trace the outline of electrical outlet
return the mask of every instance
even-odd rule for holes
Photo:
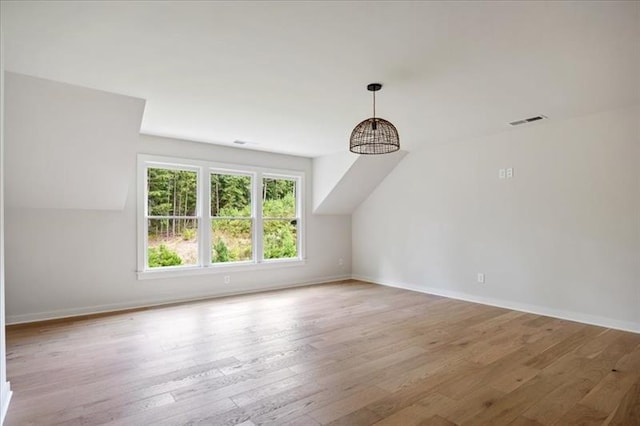
[[[499,169],[499,179],[505,179],[506,175],[506,170],[504,169]]]
[[[224,282],[225,284],[229,284],[230,282],[230,277],[229,275],[225,275],[224,278]]]
[[[508,178],[512,178],[514,174],[513,168],[507,168],[506,171],[506,177]]]
[[[338,265],[340,266],[344,265],[344,260],[343,258],[339,258],[338,261]]]
[[[485,277],[484,273],[478,273],[477,276],[477,282],[480,283],[484,283],[485,281]]]

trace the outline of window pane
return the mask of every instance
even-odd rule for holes
[[[212,263],[219,263],[252,260],[252,219],[212,219]]]
[[[297,243],[297,224],[295,220],[265,220],[263,224],[264,228],[264,236],[263,240],[264,254],[264,259],[294,258],[298,256]]]
[[[148,268],[171,266],[186,266],[198,264],[198,258],[197,219],[148,219]]]
[[[148,212],[149,216],[196,216],[197,202],[197,172],[193,171],[185,171],[157,168],[147,168]]]
[[[295,198],[296,190],[296,181],[291,179],[284,179],[264,178],[262,187],[263,207],[263,217],[280,218],[296,218],[296,202]]]
[[[251,217],[251,177],[245,176],[218,174],[211,174],[211,215],[225,217]]]

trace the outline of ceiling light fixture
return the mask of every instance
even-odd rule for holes
[[[375,92],[382,88],[382,84],[378,83],[372,83],[367,86],[367,90],[373,92],[373,117],[367,119],[358,124],[352,132],[350,139],[350,151],[357,154],[384,154],[397,151],[400,147],[398,132],[394,125],[388,121],[375,116]]]

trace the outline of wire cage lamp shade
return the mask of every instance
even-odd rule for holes
[[[399,150],[400,146],[398,131],[392,123],[384,119],[375,117],[375,92],[381,89],[382,85],[378,83],[372,83],[367,86],[368,90],[373,92],[373,117],[367,119],[361,122],[353,129],[350,139],[350,151],[357,154],[366,154],[370,155],[391,153]]]

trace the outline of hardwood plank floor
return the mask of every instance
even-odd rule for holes
[[[7,327],[8,376],[15,394],[6,419],[6,426],[21,425],[272,425],[560,425],[583,424],[640,425],[640,335],[354,281],[231,297],[99,316]]]

